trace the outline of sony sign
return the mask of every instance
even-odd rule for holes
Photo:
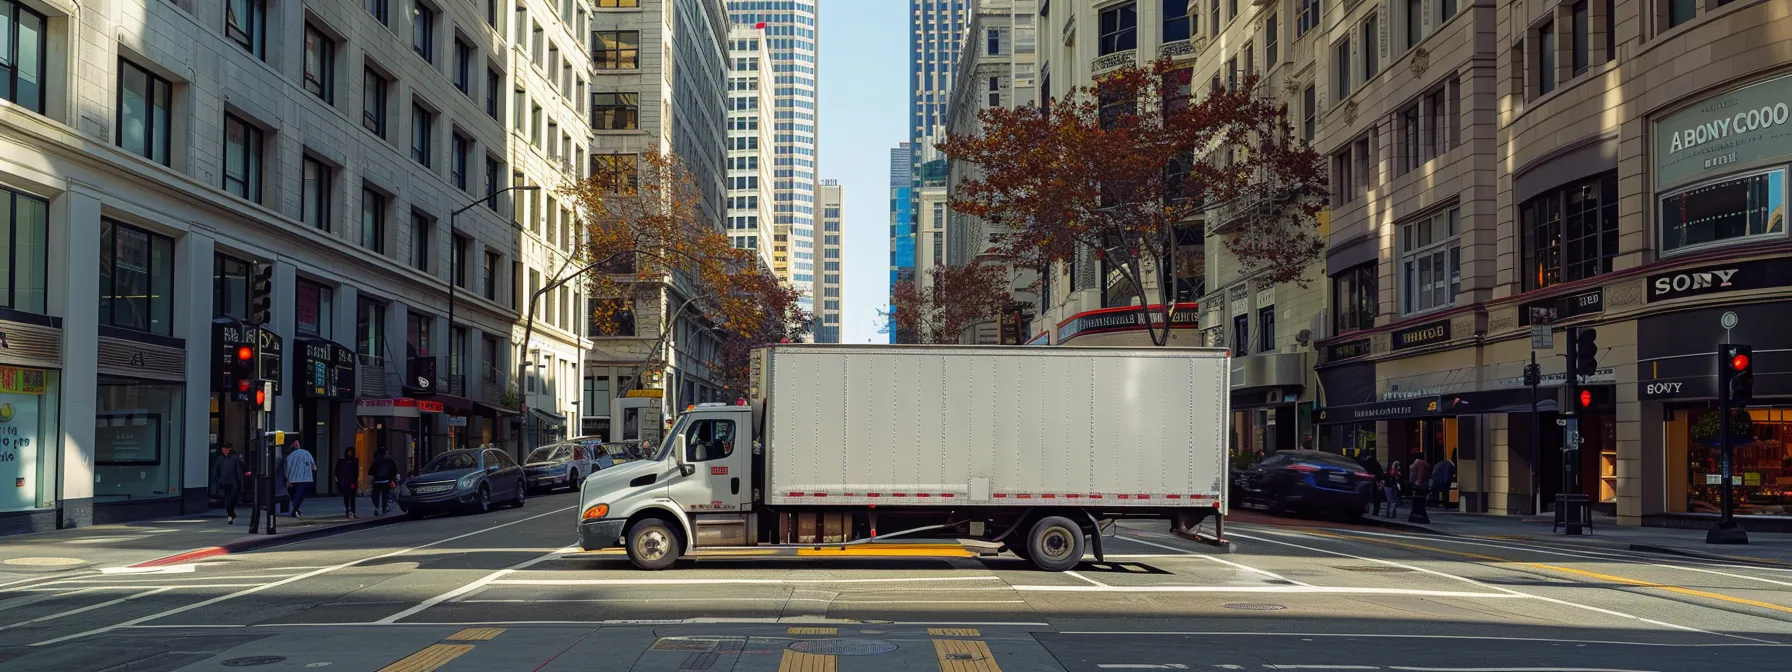
[[[1732,280],[1739,270],[1731,267],[1730,269],[1684,273],[1655,278],[1652,283],[1652,296],[1659,296],[1671,293],[1680,293],[1708,289],[1725,289],[1733,286]]]
[[[1792,286],[1792,264],[1781,258],[1744,261],[1704,267],[1684,268],[1649,276],[1645,283],[1647,301],[1654,302],[1703,295]]]

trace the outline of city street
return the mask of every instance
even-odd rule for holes
[[[554,494],[487,516],[448,516],[357,531],[261,550],[150,569],[57,573],[0,587],[0,670],[88,670],[332,669],[351,670],[1089,670],[1144,669],[1539,670],[1780,670],[1792,647],[1792,568],[1416,534],[1354,526],[1237,524],[1228,529],[1237,547],[1227,554],[1171,536],[1159,525],[1127,525],[1105,541],[1111,564],[1085,563],[1074,572],[1045,574],[1012,557],[706,559],[654,574],[635,571],[620,555],[584,554],[571,547],[574,497]]]

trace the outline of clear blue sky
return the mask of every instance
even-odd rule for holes
[[[838,179],[843,187],[844,206],[842,343],[887,342],[887,337],[876,332],[881,325],[877,312],[887,306],[889,254],[888,169],[889,151],[907,138],[907,42],[909,3],[905,0],[819,0],[818,108],[819,177]]]

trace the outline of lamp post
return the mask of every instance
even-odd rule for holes
[[[450,286],[448,312],[448,320],[449,338],[453,338],[457,306],[458,274],[457,257],[454,246],[458,236],[456,224],[457,216],[479,205],[494,201],[499,195],[512,191],[539,191],[541,186],[522,186],[518,185],[502,188],[488,194],[451,212],[449,220],[449,230],[451,246],[449,258]],[[464,388],[459,395],[466,396]],[[454,350],[454,345],[450,344],[450,350]],[[464,344],[461,352],[464,356]]]

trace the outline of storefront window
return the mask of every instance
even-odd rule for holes
[[[47,204],[42,200],[0,188],[0,307],[31,313],[43,313],[46,309],[47,266],[48,252],[47,238],[48,228]]]
[[[184,385],[155,384],[148,381],[134,381],[129,383],[103,383],[98,387],[94,442],[95,450],[94,497],[100,503],[166,498],[180,495],[180,467],[182,451],[182,404]]]
[[[1792,410],[1776,409],[1735,410],[1731,425],[1734,460],[1732,467],[1736,513],[1746,515],[1792,515],[1792,451],[1786,443],[1792,433]],[[1722,450],[1719,437],[1721,417],[1716,409],[1679,409],[1669,421],[1669,469],[1684,464],[1685,477],[1669,480],[1686,484],[1685,511],[1693,513],[1719,513],[1721,505]]]
[[[1523,261],[1523,283],[1526,290],[1543,288],[1560,282],[1584,279],[1612,271],[1619,247],[1617,180],[1615,172],[1555,189],[1525,202],[1520,209]]]
[[[1784,237],[1786,233],[1785,170],[1777,169],[1700,184],[1661,198],[1661,248],[1664,252],[1762,237]]]
[[[43,485],[53,482],[54,455],[45,451],[58,443],[50,439],[59,431],[57,413],[59,406],[57,373],[53,371],[0,366],[0,512],[48,507],[56,489]]]

